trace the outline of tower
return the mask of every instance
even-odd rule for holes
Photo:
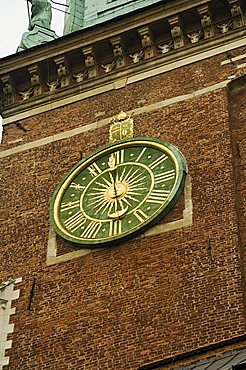
[[[67,34],[81,29],[84,25],[85,2],[85,0],[75,0],[73,1],[67,1],[67,5],[69,6],[67,14],[65,15],[64,30],[64,34]]]
[[[7,370],[38,369],[123,369],[141,370],[154,369],[243,369],[246,361],[245,322],[245,121],[245,5],[243,1],[186,1],[179,1],[125,2],[116,1],[107,4],[123,12],[111,18],[105,5],[105,18],[90,16],[88,4],[71,2],[69,6],[79,5],[85,7],[79,30],[74,28],[73,11],[66,21],[66,36],[2,59],[0,68],[1,96],[4,131],[0,154],[3,189],[1,193],[0,326],[0,365]],[[181,180],[177,195],[168,209],[166,201],[175,188],[176,178]],[[130,185],[140,179],[143,183],[134,195],[129,193]],[[130,231],[134,219],[140,233]],[[110,243],[102,243],[104,231]],[[158,209],[151,220],[148,212]],[[91,224],[86,218],[99,217]],[[130,195],[133,199],[124,200],[125,194]],[[75,241],[75,237],[83,239],[81,243]]]
[[[145,8],[150,5],[160,2],[160,0],[130,0],[126,1],[120,0],[76,0],[67,0],[68,10],[65,20],[64,35],[81,29],[90,27],[107,21],[111,19],[115,19],[125,15],[142,8]]]

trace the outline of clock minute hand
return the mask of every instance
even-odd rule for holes
[[[109,158],[108,164],[110,169],[110,171],[109,173],[113,184],[114,190],[114,198],[117,198],[117,191],[116,184],[118,172],[117,174],[117,168],[114,154],[112,153]]]
[[[113,152],[109,158],[108,164],[110,168],[110,172],[109,173],[112,183],[114,191],[114,194],[112,198],[114,198],[115,202],[115,212],[113,213],[109,213],[108,216],[115,219],[119,218],[125,214],[127,212],[128,208],[129,207],[123,208],[122,207],[119,211],[117,205],[121,203],[119,203],[119,198],[121,195],[118,191],[117,187],[118,175],[118,169],[116,165],[115,164],[115,157]]]

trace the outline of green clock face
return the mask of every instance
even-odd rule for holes
[[[145,138],[137,138],[110,144],[78,163],[67,175],[62,181],[55,192],[51,203],[50,212],[51,221],[57,233],[63,238],[69,241],[86,247],[91,246],[98,247],[125,240],[142,232],[151,226],[167,213],[174,205],[183,189],[185,176],[187,171],[184,157],[175,147],[162,141]]]

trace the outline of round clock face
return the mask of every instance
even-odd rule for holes
[[[146,138],[137,138],[110,144],[78,163],[67,175],[62,181],[55,192],[50,206],[50,218],[57,233],[64,239],[86,247],[91,246],[97,247],[125,240],[142,232],[151,226],[167,213],[174,205],[183,189],[185,176],[187,171],[184,157],[175,147],[162,141]]]

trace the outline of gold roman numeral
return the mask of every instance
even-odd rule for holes
[[[141,222],[145,221],[148,217],[149,216],[145,214],[141,209],[138,209],[132,213],[137,217],[140,222]]]
[[[124,149],[121,150],[114,153],[115,154],[115,158],[116,164],[117,165],[124,163]]]
[[[73,188],[77,190],[80,190],[81,191],[85,189],[85,186],[83,186],[74,182],[72,182],[70,186],[68,187]]]
[[[86,219],[80,211],[79,211],[73,215],[65,220],[64,223],[65,227],[70,231],[73,232],[75,231],[85,223],[87,219]]]
[[[83,231],[81,235],[82,238],[88,238],[90,239],[95,238],[99,231],[102,226],[102,223],[94,222],[96,221],[91,221],[86,227]]]
[[[153,169],[152,170],[157,166],[164,162],[167,158],[168,160],[168,156],[165,154],[163,154],[154,161],[150,164],[149,163],[149,168]]]
[[[75,200],[77,201],[72,201],[74,202],[70,201],[61,203],[61,212],[62,212],[73,209],[74,208],[79,207],[80,203],[80,200]]]
[[[141,158],[145,151],[146,151],[147,147],[144,147],[137,158],[135,162],[138,162]]]
[[[157,184],[162,182],[166,182],[167,181],[175,178],[175,170],[173,169],[159,174],[156,174],[154,177],[156,185]]]
[[[110,221],[109,231],[109,235],[110,237],[115,236],[122,233],[122,220],[114,220]]]
[[[166,200],[167,196],[169,195],[170,191],[166,190],[162,190],[154,189],[146,201],[147,202],[152,203],[163,204],[163,201]]]
[[[88,170],[92,177],[95,177],[99,175],[102,171],[99,166],[95,163],[92,164],[92,165],[88,167]]]

